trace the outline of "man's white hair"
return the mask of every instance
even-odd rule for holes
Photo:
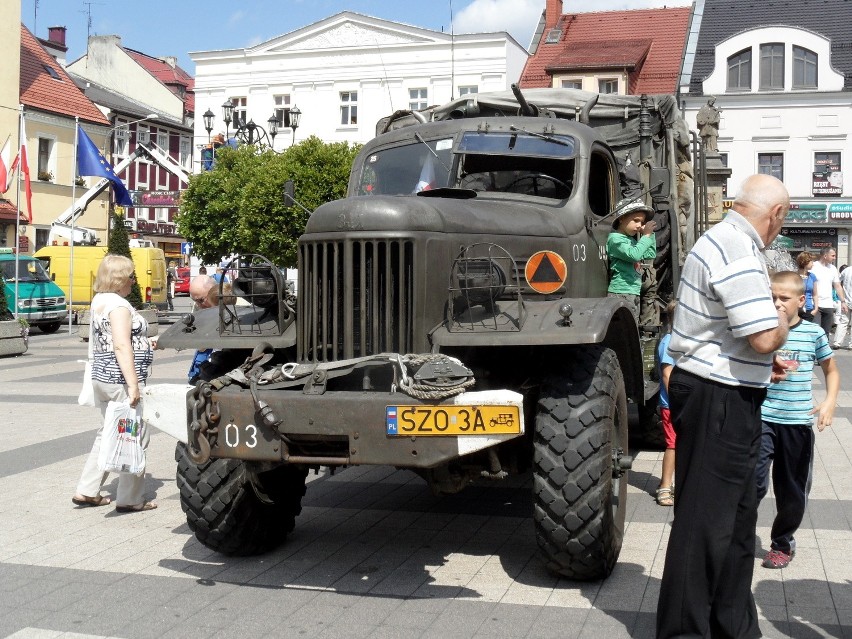
[[[779,204],[787,204],[789,200],[789,195],[782,182],[775,177],[763,174],[751,175],[744,180],[737,194],[734,204],[739,204],[750,212],[766,212]]]

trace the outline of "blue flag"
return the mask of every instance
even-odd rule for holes
[[[109,179],[113,184],[116,203],[122,206],[133,206],[133,202],[123,182],[114,172],[112,167],[98,150],[96,146],[82,128],[78,124],[77,165],[78,174],[82,176],[97,176]]]

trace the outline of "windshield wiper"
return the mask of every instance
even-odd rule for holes
[[[450,168],[442,161],[440,157],[436,152],[423,138],[419,132],[415,132],[414,137],[427,148],[430,152],[440,163],[444,167],[448,174],[450,173]]]
[[[533,137],[564,146],[572,148],[574,147],[573,143],[565,141],[551,135],[538,133],[525,130],[512,125],[511,124],[510,130],[518,132],[522,132]]]

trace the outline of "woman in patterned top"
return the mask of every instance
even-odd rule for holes
[[[140,385],[144,385],[153,359],[153,350],[147,335],[147,322],[126,299],[135,280],[134,264],[129,258],[117,255],[107,254],[99,266],[94,285],[95,295],[92,300],[90,310],[92,330],[91,334],[93,355],[92,376],[95,397],[104,416],[109,401],[128,401],[134,408],[140,400]],[[108,473],[98,470],[98,458],[103,427],[102,422],[71,502],[81,506],[98,506],[110,504],[110,498],[99,493]],[[119,474],[115,508],[120,512],[135,512],[157,508],[157,503],[144,501],[144,472],[139,476],[127,473]],[[142,445],[147,448],[148,440],[147,429],[143,428]]]

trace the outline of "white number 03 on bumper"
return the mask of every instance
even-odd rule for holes
[[[391,437],[403,437],[489,435],[517,435],[523,433],[522,409],[518,404],[492,405],[471,403],[435,405],[390,405],[386,407],[385,421],[387,435]],[[461,396],[457,399],[464,401]]]

